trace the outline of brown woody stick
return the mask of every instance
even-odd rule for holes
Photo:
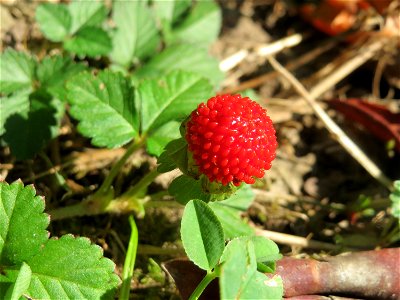
[[[322,295],[339,295],[343,297],[351,297],[375,299],[399,299],[400,295],[400,247],[380,250],[358,252],[326,258],[322,261],[311,259],[299,259],[286,257],[277,262],[277,274],[282,277],[284,286],[284,296],[291,300],[353,299],[333,296],[326,297]],[[173,278],[180,292],[183,299],[187,299],[206,273],[188,260],[174,259],[162,265]],[[215,279],[206,289],[204,295],[199,299],[219,299],[218,283]]]

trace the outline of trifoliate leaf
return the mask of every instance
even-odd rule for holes
[[[40,63],[37,68],[36,74],[38,79],[41,83],[41,87],[45,89],[53,96],[61,100],[66,101],[66,94],[65,83],[68,79],[74,75],[79,73],[86,68],[83,64],[79,64],[75,63],[68,57],[63,57],[58,55],[51,57],[45,57]]]
[[[70,31],[72,19],[67,7],[65,4],[56,3],[42,3],[37,7],[35,16],[41,30],[47,39],[56,42],[60,42],[67,36]]]
[[[114,263],[110,260],[102,257],[102,250],[99,246],[91,244],[88,238],[75,238],[70,235],[66,235],[58,239],[50,239],[39,253],[26,262],[31,267],[32,273],[31,283],[27,292],[28,296],[37,299],[96,299],[111,298],[114,290],[119,282],[118,276],[114,273]]]
[[[115,1],[113,4],[113,11],[112,20],[116,23],[117,27],[116,31],[113,37],[113,50],[110,55],[112,61],[128,68],[135,58],[140,59],[152,55],[156,49],[160,41],[156,25],[152,15],[146,4],[146,1]]]
[[[226,247],[220,260],[221,264],[220,289],[221,299],[282,299],[283,291],[282,279],[278,275],[269,278],[264,274],[257,271],[257,256],[258,252],[252,238],[245,237],[233,239]]]
[[[27,54],[23,52],[19,52],[12,49],[8,49],[0,55],[1,66],[0,71],[0,93],[8,94],[12,92],[17,91],[23,88],[27,88],[32,86],[32,82],[34,78],[35,64],[35,60]]]
[[[19,181],[9,185],[4,182],[0,182],[0,267],[2,271],[0,277],[0,298],[10,299],[19,299],[22,293],[26,298],[41,299],[100,299],[108,298],[112,299],[113,293],[119,282],[118,278],[114,271],[115,264],[102,256],[102,250],[99,246],[93,245],[85,238],[75,238],[70,235],[64,236],[59,239],[48,240],[48,235],[45,229],[49,222],[48,216],[43,213],[44,207],[44,201],[39,197],[35,197],[35,191],[32,186],[24,187]]]
[[[171,121],[162,126],[151,135],[147,140],[147,149],[148,153],[157,156],[161,155],[165,146],[172,140],[176,139],[180,137],[179,129],[180,123],[175,121]]]
[[[170,43],[180,42],[197,44],[199,46],[208,47],[208,45],[216,39],[220,31],[221,25],[221,12],[219,7],[214,1],[198,1],[186,19],[173,29],[171,34],[168,38]]]
[[[143,78],[152,78],[160,76],[160,74],[167,74],[173,70],[181,70],[188,71],[199,74],[205,78],[209,79],[214,86],[218,86],[224,77],[222,72],[219,69],[217,60],[212,57],[208,54],[206,49],[196,46],[186,44],[182,44],[169,47],[159,54],[154,56],[150,61],[137,71],[134,74],[134,79],[139,80]]]
[[[242,299],[241,294],[246,286],[253,278],[257,270],[257,265],[254,250],[254,245],[250,242],[239,239],[234,239],[229,242],[224,251],[220,262],[222,263],[220,281],[219,279],[220,287],[220,291],[221,299]]]
[[[207,80],[196,74],[180,71],[174,71],[165,76],[157,79],[144,81],[139,85],[139,89],[141,108],[142,131],[150,133],[169,121],[176,120],[180,121],[184,120],[187,116],[200,102],[205,101],[211,96],[213,89]]]
[[[96,27],[85,27],[78,31],[73,37],[69,39],[64,42],[64,48],[69,51],[77,54],[80,56],[84,56],[95,57],[101,55],[106,55],[111,51],[112,47],[111,40],[107,33],[103,29]]]
[[[104,21],[107,16],[107,10],[102,1],[75,0],[68,5],[68,9],[70,13],[72,21],[71,20],[70,34],[74,34],[79,30],[87,26],[96,26],[100,25]]]
[[[58,100],[54,98],[43,90],[39,90],[29,95],[29,109],[25,111],[21,111],[8,117],[4,125],[4,141],[10,146],[12,154],[16,156],[19,159],[25,159],[30,158],[45,146],[51,138],[55,137],[58,133],[59,124],[64,108],[62,103]]]
[[[45,205],[44,200],[40,197],[35,195],[35,189],[31,186],[24,187],[21,182],[16,182],[10,185],[4,182],[0,182],[0,266],[18,264],[27,260],[37,253],[48,238],[48,234],[46,230],[49,223],[49,219],[47,215],[43,213]]]
[[[186,206],[183,215],[181,225],[181,236],[183,245],[186,253],[191,260],[202,269],[207,270],[213,269],[218,262],[224,249],[224,235],[222,227],[219,221],[207,204],[200,200],[191,200]]]
[[[138,125],[139,119],[135,107],[134,91],[130,84],[130,82],[119,73],[114,73],[108,70],[101,72],[96,76],[86,72],[78,75],[71,79],[67,84],[68,101],[72,104],[71,113],[73,117],[79,120],[78,130],[85,136],[92,138],[92,143],[97,146],[113,148],[121,146],[127,143],[138,135]]]

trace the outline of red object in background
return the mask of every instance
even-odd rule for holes
[[[336,110],[340,112],[347,118],[362,125],[365,129],[380,139],[386,142],[393,140],[395,141],[395,148],[400,154],[400,113],[394,113],[388,110],[385,106],[372,103],[359,99],[347,99],[345,100],[333,100],[329,101],[329,105]]]
[[[374,9],[381,14],[387,9],[392,1],[390,0],[368,0],[370,1],[362,0],[321,0],[318,4],[312,3],[308,3],[301,5],[299,9],[301,16],[319,30],[333,36],[343,33],[349,30],[354,26],[361,11],[370,9]]]

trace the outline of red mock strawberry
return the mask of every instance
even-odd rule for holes
[[[219,95],[209,99],[206,104],[202,103],[191,114],[186,125],[186,138],[189,150],[192,154],[195,162],[198,166],[199,171],[207,176],[210,182],[218,182],[226,185],[232,182],[236,187],[243,182],[250,184],[255,183],[255,177],[260,178],[264,176],[264,171],[271,168],[271,163],[275,157],[277,145],[274,126],[265,109],[247,97],[243,98],[239,95]]]

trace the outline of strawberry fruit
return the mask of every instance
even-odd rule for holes
[[[258,104],[247,97],[243,98],[239,95],[218,95],[211,98],[205,103],[199,104],[197,109],[192,112],[186,124],[186,132],[185,137],[187,141],[189,150],[192,154],[194,161],[197,165],[200,172],[208,177],[210,182],[218,182],[225,186],[231,183],[238,187],[242,182],[253,184],[256,178],[263,177],[265,170],[271,169],[271,163],[276,155],[277,144],[275,130],[266,110]]]

